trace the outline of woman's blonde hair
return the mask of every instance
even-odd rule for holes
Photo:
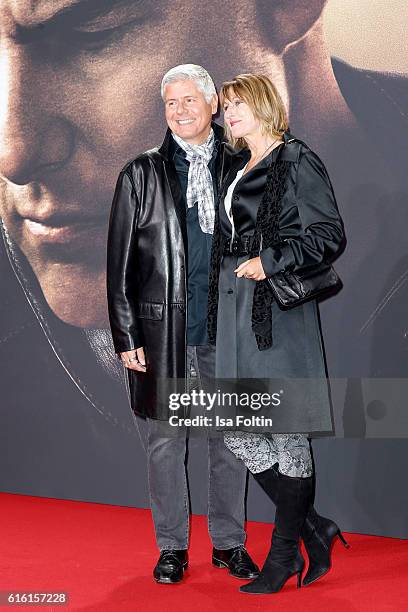
[[[232,80],[223,83],[220,93],[221,105],[223,105],[225,99],[231,100],[234,97],[241,99],[249,106],[255,117],[259,120],[261,128],[264,134],[268,134],[274,137],[281,138],[283,134],[288,128],[288,120],[286,111],[281,97],[273,83],[267,76],[254,74],[242,74],[237,76]],[[235,148],[246,148],[247,144],[244,138],[234,138],[228,125],[226,123],[225,130],[227,139]]]

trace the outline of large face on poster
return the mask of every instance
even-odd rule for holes
[[[160,77],[172,64],[192,59],[204,63],[219,81],[243,70],[266,70],[285,88],[285,71],[280,55],[287,45],[303,37],[319,18],[324,2],[278,2],[257,2],[227,3],[215,12],[211,4],[204,8],[200,2],[60,1],[34,3],[14,0],[2,4],[2,82],[5,86],[2,110],[1,174],[4,179],[1,210],[6,226],[31,265],[49,306],[62,321],[81,327],[107,326],[104,283],[106,227],[115,176],[128,158],[159,141],[163,130],[162,107],[159,92]]]
[[[1,334],[6,359],[5,404],[26,410],[25,419],[33,418],[27,405],[39,407],[46,422],[47,405],[76,416],[80,429],[86,413],[90,444],[98,445],[98,428],[106,427],[104,443],[108,444],[111,429],[126,431],[134,425],[128,414],[126,394],[109,339],[105,287],[106,240],[109,212],[116,176],[127,160],[162,141],[165,125],[160,89],[161,77],[172,65],[189,62],[201,63],[212,75],[217,85],[241,72],[260,72],[273,78],[287,106],[292,133],[304,140],[321,156],[329,170],[346,227],[348,246],[336,266],[344,282],[343,292],[321,307],[329,370],[337,377],[399,377],[408,375],[406,344],[407,263],[405,230],[408,221],[406,163],[406,81],[401,77],[365,72],[331,58],[325,41],[322,13],[326,3],[322,0],[252,0],[217,3],[181,0],[150,2],[127,0],[3,0],[0,4],[0,210],[3,221]],[[23,371],[26,388],[18,389]],[[387,42],[379,32],[379,46]]]

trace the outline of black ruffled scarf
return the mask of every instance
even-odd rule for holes
[[[249,258],[257,257],[261,249],[275,246],[280,243],[279,230],[279,220],[282,198],[285,192],[287,175],[291,162],[283,161],[276,159],[269,167],[264,192],[257,213],[255,229],[251,251]],[[211,344],[216,343],[218,302],[218,287],[220,267],[223,250],[228,237],[221,233],[219,218],[220,200],[216,210],[209,279],[208,310],[208,337]],[[266,280],[256,282],[253,299],[252,310],[252,329],[255,334],[258,349],[262,351],[271,347],[273,343],[272,334],[272,311],[271,306],[273,297]]]

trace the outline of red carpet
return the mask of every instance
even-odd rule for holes
[[[35,610],[77,610],[101,612],[136,611],[199,612],[217,609],[238,611],[272,609],[291,611],[337,611],[348,612],[376,610],[397,612],[408,610],[408,541],[351,534],[346,536],[352,548],[346,551],[338,541],[334,548],[334,567],[328,575],[315,584],[297,591],[293,577],[279,594],[260,596],[241,595],[237,589],[242,582],[227,575],[226,571],[213,568],[209,562],[211,549],[204,517],[193,516],[190,555],[190,567],[181,585],[156,585],[150,575],[157,556],[150,514],[148,510],[4,494],[0,494],[2,524],[0,591],[69,592],[70,604],[64,607],[29,606]],[[268,547],[271,525],[251,522],[248,526],[248,548],[257,562],[262,563]]]

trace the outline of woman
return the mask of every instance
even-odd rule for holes
[[[299,549],[299,538],[303,538],[309,558],[309,569],[302,584],[309,584],[322,576],[330,568],[330,547],[337,534],[345,542],[336,523],[318,515],[313,507],[313,467],[308,433],[332,431],[330,403],[316,301],[312,300],[286,311],[281,310],[273,299],[266,278],[287,270],[297,271],[333,260],[344,240],[343,228],[328,175],[320,159],[304,144],[289,135],[287,117],[281,98],[270,80],[263,76],[244,74],[223,85],[221,94],[228,140],[238,150],[223,183],[214,233],[211,263],[209,302],[209,342],[216,342],[216,378],[306,379],[313,382],[306,398],[290,406],[288,429],[265,433],[229,432],[224,433],[225,443],[236,456],[242,460],[276,505],[276,516],[271,548],[259,577],[239,590],[248,593],[270,593],[280,590],[289,577],[296,574],[300,587],[304,561]]]

